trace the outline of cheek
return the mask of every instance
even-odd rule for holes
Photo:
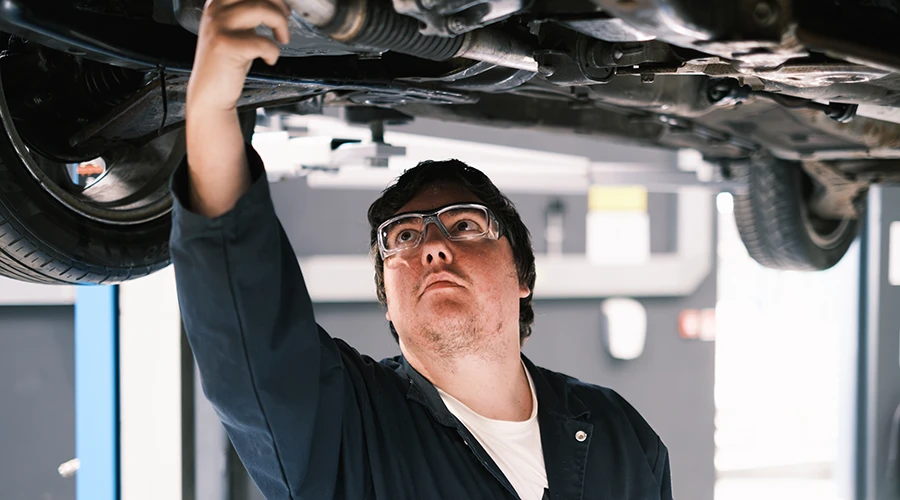
[[[520,291],[517,272],[511,250],[507,248],[493,253],[487,259],[485,255],[475,261],[479,262],[477,273],[485,279],[489,296],[494,297],[504,297],[510,294],[519,295]]]
[[[505,289],[516,296],[516,299],[520,299],[525,291],[519,280],[518,272],[514,258],[510,252],[506,257],[508,263],[504,269],[504,275]]]
[[[384,275],[383,277],[386,300],[389,306],[395,302],[395,287],[396,289],[395,273],[392,272],[386,267],[384,271]]]
[[[409,286],[409,280],[410,272],[409,265],[396,261],[384,266],[384,280],[385,294],[389,305],[401,302],[404,295],[403,290]]]

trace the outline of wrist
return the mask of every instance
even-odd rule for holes
[[[240,96],[240,89],[234,97],[223,95],[222,89],[211,88],[207,85],[198,84],[193,78],[187,83],[185,109],[186,114],[201,114],[199,115],[211,114],[236,113],[237,101]],[[225,92],[231,94],[233,91]]]
[[[239,124],[238,113],[235,106],[227,108],[213,104],[195,102],[186,104],[185,113],[186,127],[191,128],[197,125],[204,127],[220,127],[232,123]]]
[[[189,91],[188,93],[185,105],[185,112],[186,116],[215,116],[219,117],[232,114],[237,114],[236,102],[223,102],[194,95],[193,97]]]

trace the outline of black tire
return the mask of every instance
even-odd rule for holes
[[[797,163],[766,159],[748,164],[730,167],[735,180],[746,182],[749,191],[744,194],[734,196],[734,215],[741,238],[751,257],[762,265],[773,269],[811,271],[828,269],[840,261],[857,235],[857,221],[852,219],[836,220],[825,220],[817,217],[808,211],[808,201],[814,186],[812,181]]]
[[[27,166],[29,153],[19,154],[11,138],[16,132],[0,124],[0,275],[23,281],[48,284],[115,283],[147,275],[169,264],[168,240],[171,224],[170,218],[171,200],[167,193],[163,199],[158,192],[152,211],[144,214],[144,221],[127,221],[128,214],[120,214],[115,221],[94,217],[95,213],[79,213],[64,201],[57,198],[51,189],[59,187],[48,177],[36,178]],[[175,131],[144,147],[156,149],[170,148],[169,160],[156,165],[159,174],[154,178],[157,187],[165,183],[172,170],[183,157],[184,145],[183,132]],[[143,157],[148,161],[155,161],[156,157],[149,154]],[[142,158],[141,152],[136,150],[136,158]]]
[[[0,275],[22,281],[47,284],[116,283],[147,275],[164,267],[170,262],[168,243],[172,202],[168,187],[170,175],[185,156],[184,130],[172,130],[158,137],[109,145],[99,155],[108,166],[92,185],[80,185],[72,180],[69,168],[80,160],[93,160],[98,154],[89,157],[57,150],[61,155],[49,156],[38,152],[30,140],[40,134],[65,129],[50,117],[30,113],[23,107],[29,96],[22,94],[22,82],[28,67],[13,62],[8,75],[0,75],[0,225]],[[15,53],[23,53],[27,42],[18,41]],[[33,80],[49,76],[36,70],[35,75],[27,75]],[[7,102],[7,91],[11,86],[19,92],[9,94],[11,101]],[[19,113],[11,111],[15,105]]]
[[[65,133],[72,134],[73,113],[63,114],[61,110],[87,110],[92,106],[115,106],[140,89],[148,74],[79,59],[0,33],[0,49],[4,49],[3,68],[9,75],[0,75],[0,275],[22,281],[49,284],[116,283],[148,275],[170,264],[169,247],[172,201],[169,189],[170,176],[186,156],[184,129],[170,123],[165,133],[137,140],[106,143],[101,150],[68,148]],[[107,166],[90,186],[73,183],[69,168],[82,160],[93,160],[99,156]],[[61,111],[43,108],[40,114],[32,112],[29,103],[37,99],[26,82],[43,82],[58,76],[63,83],[48,87],[59,95],[42,96],[57,105]],[[255,110],[247,110],[239,115],[245,139],[250,140],[255,124]],[[95,90],[82,95],[67,77]],[[176,91],[167,91],[169,101],[176,104],[181,95]],[[66,105],[77,100],[78,106]]]

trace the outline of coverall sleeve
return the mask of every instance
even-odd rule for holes
[[[654,477],[659,488],[659,500],[673,500],[669,454],[668,450],[663,441],[636,409],[624,398],[613,390],[612,393],[632,424],[639,442],[647,459],[648,464],[652,470]]]
[[[674,500],[672,488],[669,455],[667,448],[663,442],[659,439],[658,444],[657,464],[654,468],[654,473],[660,487],[660,500]]]
[[[187,163],[183,162],[172,179],[174,206],[170,250],[176,276],[178,296],[186,332],[199,369],[204,393],[214,406],[244,466],[267,499],[330,498],[337,496],[363,498],[367,473],[363,464],[360,412],[338,346],[315,321],[312,305],[294,252],[275,213],[261,159],[248,144],[247,151],[253,183],[231,211],[211,220],[189,210]],[[356,450],[356,455],[348,458],[346,450]]]

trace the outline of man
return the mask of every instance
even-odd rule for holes
[[[457,161],[424,163],[406,173],[369,208],[377,289],[403,356],[376,363],[318,328],[296,257],[275,215],[260,159],[243,141],[235,107],[251,62],[258,57],[274,65],[279,46],[251,31],[261,23],[273,28],[277,41],[288,42],[287,7],[278,0],[210,0],[203,15],[194,67],[188,89],[187,126],[188,160],[172,178],[175,201],[171,247],[186,330],[200,369],[203,386],[252,478],[268,499],[541,499],[668,500],[672,499],[667,448],[637,412],[615,392],[533,366],[519,351],[533,323],[534,256],[528,233],[512,204],[483,174]],[[328,235],[318,226],[307,228],[308,238]]]

